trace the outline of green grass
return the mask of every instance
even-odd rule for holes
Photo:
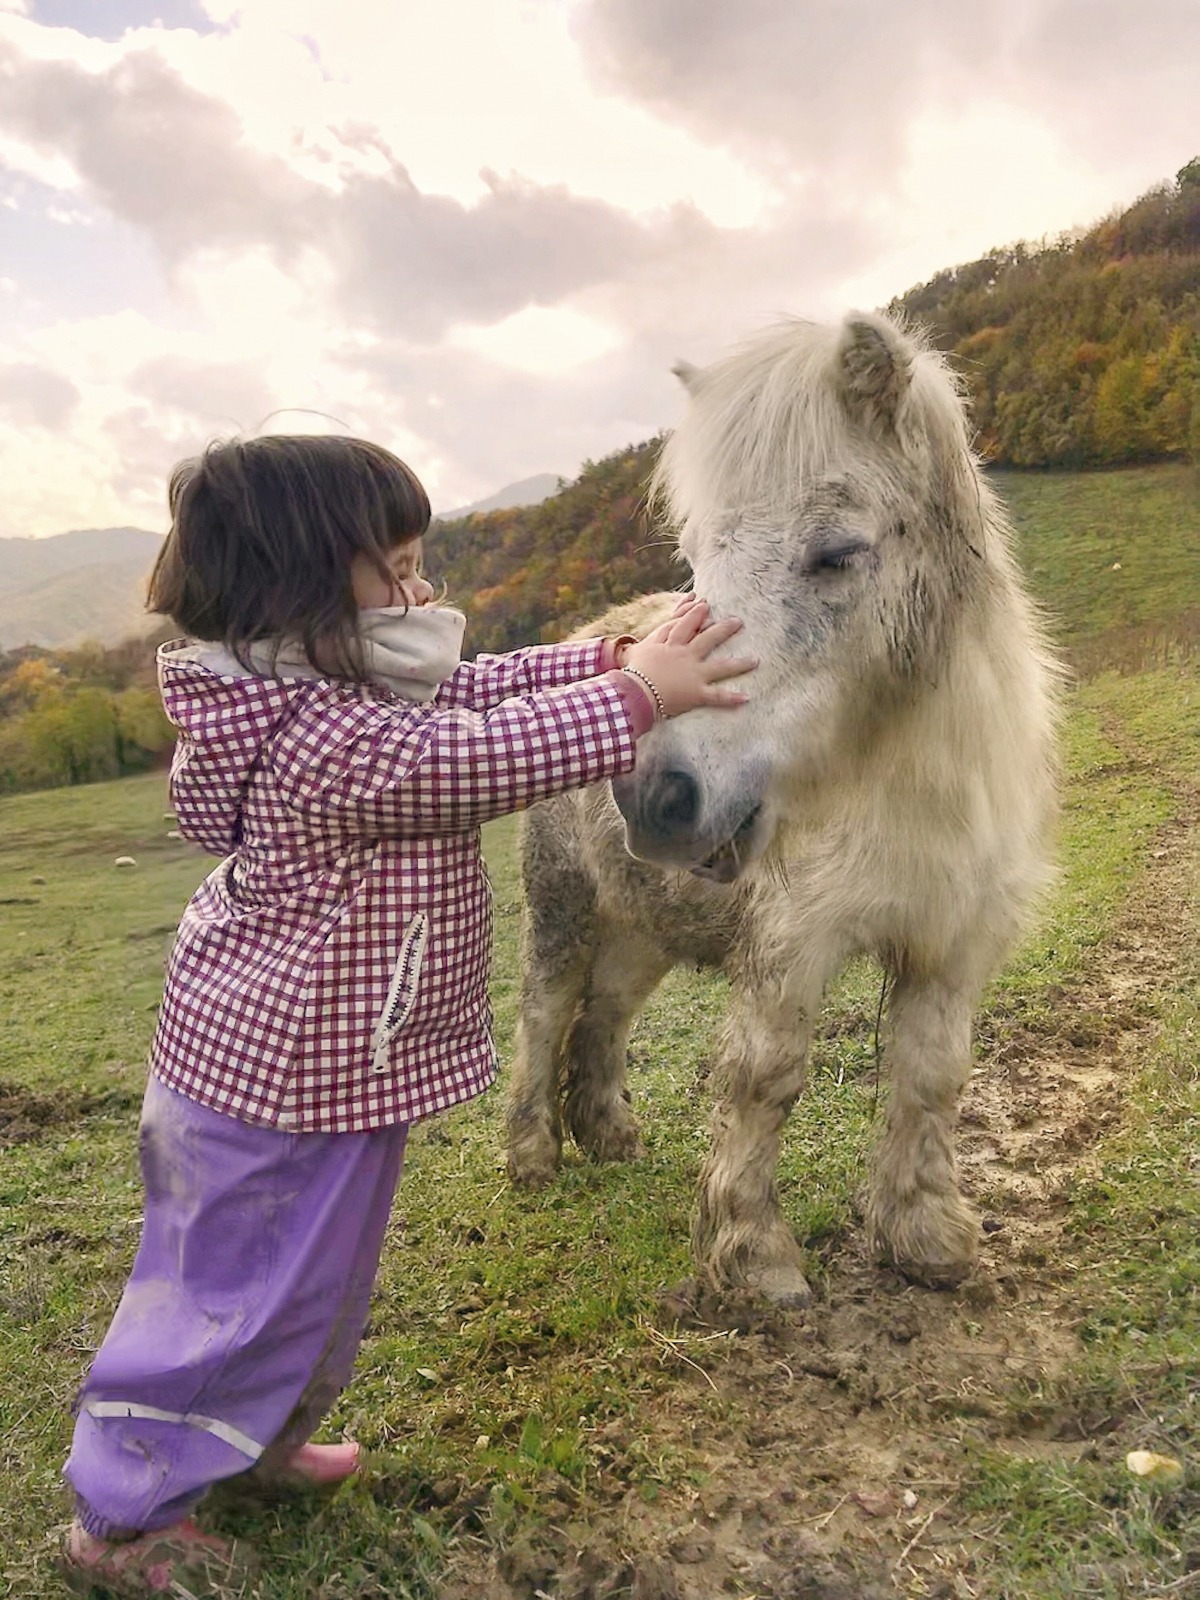
[[[657,1339],[659,1291],[688,1272],[687,1232],[697,1171],[706,1143],[707,1098],[696,1080],[726,1002],[724,981],[679,970],[655,994],[634,1036],[632,1085],[649,1149],[646,1161],[629,1168],[571,1164],[541,1196],[512,1195],[504,1180],[498,1094],[415,1130],[357,1377],[328,1423],[363,1440],[375,1470],[310,1520],[291,1510],[242,1520],[269,1564],[261,1600],[427,1600],[461,1540],[522,1538],[550,1519],[588,1521],[630,1491],[648,1506],[701,1478],[703,1453],[655,1423],[677,1395],[689,1354],[711,1365],[721,1347]],[[70,1401],[113,1308],[136,1244],[140,1207],[134,1135],[144,1060],[174,921],[207,862],[168,834],[161,775],[0,801],[0,1136],[16,1140],[0,1153],[0,1486],[6,1509],[0,1595],[51,1600],[50,1529],[66,1515],[58,1472],[70,1437]],[[1082,1359],[1036,1396],[1013,1391],[1012,1420],[1070,1413],[1107,1419],[1087,1460],[1034,1461],[985,1437],[964,1446],[959,1511],[987,1542],[979,1595],[998,1600],[1161,1593],[1182,1571],[1171,1550],[1200,1552],[1198,1350],[1200,1346],[1200,1016],[1200,961],[1192,929],[1151,1000],[1153,1045],[1139,1058],[1123,1117],[1092,1176],[1074,1181],[1065,1197]],[[1180,826],[1199,767],[1200,684],[1187,664],[1088,676],[1071,697],[1062,876],[1034,935],[990,992],[979,1035],[985,1052],[1022,1029],[1052,1037],[1060,986],[1085,981],[1131,904],[1167,828]],[[790,1118],[779,1173],[789,1215],[821,1283],[848,1237],[877,1111],[872,1034],[879,976],[857,962],[834,988],[812,1058],[812,1089]],[[1059,484],[1053,476],[1020,480],[1067,532],[1039,575],[1083,638],[1126,626],[1127,614],[1108,608],[1100,575],[1111,546],[1087,531],[1119,475]],[[518,891],[512,822],[486,830],[498,919],[493,989],[502,1055],[510,1054],[517,982]],[[1181,1455],[1190,1471],[1182,1490],[1149,1494],[1131,1482],[1122,1457],[1136,1443]],[[1157,541],[1172,581],[1152,591],[1168,629],[1197,586],[1165,536]],[[1185,480],[1166,469],[1143,477],[1145,516],[1175,516]],[[736,1405],[701,1388],[706,1428],[737,1427]],[[1137,585],[1159,585],[1155,570],[1134,559]],[[1181,549],[1196,527],[1184,515],[1173,527]],[[1198,888],[1195,830],[1187,867]]]
[[[1117,471],[1089,473],[994,471],[990,480],[1009,508],[1018,531],[1024,568],[1048,613],[1054,637],[1073,652],[1106,638],[1109,650],[1120,635],[1141,630],[1166,638],[1191,615],[1190,638],[1195,642],[1196,614],[1200,609],[1200,469],[1184,465],[1163,465]]]
[[[1076,1264],[1075,1315],[1084,1355],[1068,1376],[1047,1387],[1040,1400],[1047,1415],[1075,1414],[1097,1435],[1086,1460],[1050,1463],[981,1447],[963,1509],[1000,1524],[985,1594],[1006,1600],[1065,1600],[1081,1595],[1114,1597],[1200,1592],[1200,1535],[1200,989],[1200,926],[1194,916],[1175,949],[1167,979],[1152,1000],[1153,1041],[1129,1086],[1120,1129],[1104,1141],[1096,1171],[1069,1184],[1065,1238]],[[1045,932],[1006,978],[1033,1017],[1042,1010],[1027,982],[1036,972],[1057,981],[1067,969],[1086,970],[1088,945],[1107,935],[1144,866],[1158,823],[1180,812],[1174,795],[1190,786],[1191,829],[1180,869],[1182,898],[1200,909],[1200,841],[1195,828],[1196,776],[1200,769],[1200,681],[1181,669],[1130,676],[1107,673],[1081,688],[1071,732],[1075,774],[1064,841],[1067,871]],[[1182,1460],[1187,1472],[1182,1486],[1164,1491],[1141,1486],[1123,1461],[1130,1448],[1149,1448]]]

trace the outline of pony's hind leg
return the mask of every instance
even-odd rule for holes
[[[868,1239],[878,1257],[913,1279],[931,1286],[953,1286],[968,1276],[976,1260],[979,1221],[958,1190],[954,1146],[959,1097],[969,1074],[971,1025],[975,993],[946,983],[897,978],[889,1003],[885,1057],[891,1073],[886,1129],[873,1158],[867,1212]]]
[[[567,1037],[584,997],[595,931],[594,887],[579,864],[572,798],[566,795],[531,809],[523,824],[521,844],[525,899],[522,927],[522,979],[514,1055],[506,1105],[509,1180],[525,1187],[539,1187],[549,1182],[560,1165],[562,1142],[560,1090]]]
[[[561,1162],[562,1132],[559,1084],[566,1037],[582,999],[585,969],[583,962],[550,975],[529,974],[524,981],[506,1106],[507,1166],[510,1181],[522,1187],[539,1188],[551,1181]]]
[[[596,1161],[630,1160],[642,1155],[639,1127],[630,1105],[626,1081],[628,1039],[634,1019],[649,995],[673,963],[659,950],[621,927],[598,939],[583,1002],[573,1025],[567,1047],[565,1118],[571,1134],[584,1153]]]

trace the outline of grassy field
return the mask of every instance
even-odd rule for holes
[[[1046,607],[1056,640],[1088,672],[1114,663],[1134,667],[1197,648],[1200,635],[1200,468],[1179,464],[1089,474],[995,471],[991,480],[1008,505],[1021,538],[1025,569]]]
[[[726,1320],[675,1323],[661,1291],[687,1274],[690,1201],[706,1138],[701,1067],[725,1001],[723,981],[680,970],[655,995],[633,1039],[633,1085],[649,1155],[632,1168],[569,1163],[556,1186],[532,1198],[504,1185],[499,1096],[422,1127],[413,1138],[357,1379],[328,1423],[365,1443],[373,1470],[319,1510],[242,1514],[224,1525],[252,1537],[266,1561],[260,1600],[536,1599],[687,1600],[724,1593],[760,1600],[861,1600],[883,1594],[999,1600],[1200,1594],[1200,953],[1197,935],[1200,686],[1188,643],[1200,592],[1195,482],[1181,471],[1007,481],[1032,569],[1072,648],[1110,649],[1125,671],[1091,671],[1072,693],[1062,882],[1036,933],[989,995],[964,1112],[964,1176],[989,1226],[979,1275],[953,1295],[913,1291],[862,1258],[857,1196],[879,1109],[872,1032],[879,982],[866,964],[852,968],[831,993],[814,1053],[811,1090],[790,1121],[780,1176],[789,1218],[811,1256],[818,1306],[789,1316],[738,1307]],[[0,1492],[6,1505],[0,1595],[45,1600],[61,1592],[51,1564],[73,1393],[109,1317],[136,1245],[140,1200],[133,1142],[145,1054],[173,924],[206,862],[169,834],[161,776],[0,801]],[[507,822],[487,831],[498,918],[494,992],[502,1053],[510,1048],[517,977],[515,828]],[[1136,1447],[1178,1458],[1181,1482],[1146,1486],[1124,1463]],[[1156,666],[1129,659],[1129,632],[1152,625],[1166,643]]]

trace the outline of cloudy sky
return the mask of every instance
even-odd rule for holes
[[[881,304],[940,269],[1017,238],[1035,239],[1094,221],[1200,155],[1198,0],[235,0],[0,0],[0,535],[42,535],[87,526],[164,526],[164,478],[174,460],[231,431],[345,429],[385,442],[416,467],[438,509],[460,505],[537,471],[573,475],[580,463],[672,425],[681,402],[667,368],[680,355],[699,362],[780,312],[822,317]]]

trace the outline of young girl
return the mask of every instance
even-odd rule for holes
[[[197,1529],[189,1514],[212,1484],[248,1472],[258,1484],[302,1488],[337,1483],[357,1470],[357,1445],[306,1442],[349,1376],[363,1328],[410,1123],[483,1092],[497,1073],[487,994],[491,910],[478,826],[557,792],[631,770],[638,738],[657,718],[746,700],[719,683],[753,668],[752,660],[713,657],[741,624],[709,621],[703,601],[687,602],[645,641],[597,639],[458,661],[465,617],[434,602],[419,565],[430,504],[408,467],[380,447],[344,437],[270,437],[222,444],[176,469],[170,485],[171,529],[151,580],[150,603],[192,637],[159,650],[162,701],[179,732],[170,789],[181,833],[223,858],[188,903],[169,964],[139,1135],[146,1205],[140,1250],[113,1322],[81,1392],[67,1475],[77,1499],[63,1564],[73,1588],[125,1596],[240,1593],[246,1576],[235,1548]]]

